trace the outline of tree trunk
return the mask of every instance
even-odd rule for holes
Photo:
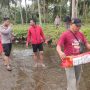
[[[34,10],[35,7],[34,6],[34,0],[32,0],[33,8],[33,12]]]
[[[14,23],[16,23],[16,19],[17,7],[17,0],[15,0],[14,4],[15,6],[14,17]]]
[[[70,0],[70,17],[72,17],[72,0]]]
[[[72,18],[77,18],[78,5],[78,0],[72,0]]]
[[[85,8],[85,19],[86,23],[88,18],[87,17],[87,8],[88,8],[86,3]]]
[[[15,11],[14,18],[15,16],[14,20],[14,23],[16,23],[16,3],[15,5]]]
[[[8,1],[8,16],[9,18],[11,14],[10,7],[11,9],[10,4]]]
[[[46,8],[45,0],[44,1],[44,24],[46,21],[46,11],[45,6]]]
[[[24,23],[23,20],[22,9],[21,2],[23,1],[19,0],[20,5],[20,9],[21,21],[22,25]]]
[[[76,0],[76,16],[77,18],[79,13],[78,12],[78,0]]]
[[[83,2],[83,15],[85,18],[85,0]]]
[[[39,21],[40,25],[42,25],[41,16],[40,5],[40,1],[38,0],[38,9],[39,17]]]
[[[25,0],[25,5],[26,11],[26,25],[28,21],[27,20],[28,20],[27,15],[27,5],[26,1],[28,0]]]

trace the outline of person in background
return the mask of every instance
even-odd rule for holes
[[[70,27],[71,20],[70,16],[66,16],[64,20],[66,29],[68,30]]]
[[[0,27],[1,40],[3,48],[4,56],[3,57],[4,61],[4,65],[5,65],[8,71],[11,71],[12,69],[10,65],[10,57],[12,46],[12,26],[10,22],[10,19],[7,17],[6,17],[3,19],[3,23]]]
[[[56,27],[56,29],[59,28],[60,24],[60,17],[57,15],[55,19],[54,23]]]
[[[62,61],[66,56],[68,56],[77,55],[81,53],[80,48],[80,43],[82,42],[84,46],[88,49],[90,49],[90,45],[86,39],[83,33],[81,31],[80,33],[81,24],[81,20],[77,18],[73,19],[72,19],[70,27],[71,28],[61,34],[60,38],[57,44],[57,51]],[[65,68],[67,80],[67,90],[77,90],[77,85],[79,85],[79,83],[81,75],[81,65],[77,66],[76,66],[69,68]]]
[[[33,19],[31,19],[30,22],[30,27],[29,27],[27,36],[26,47],[28,47],[28,44],[31,42],[34,54],[34,56],[35,66],[33,67],[38,67],[38,65],[44,67],[45,67],[45,64],[43,62],[43,42],[45,42],[45,37],[42,29],[41,26],[37,25],[35,20]],[[39,49],[39,53],[40,61],[38,58],[38,51]]]

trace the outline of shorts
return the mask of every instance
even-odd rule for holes
[[[41,44],[32,44],[33,52],[37,52],[39,49],[39,51],[43,51],[43,43],[39,43]]]
[[[6,56],[10,56],[12,45],[12,43],[6,43],[8,44],[3,44],[3,50]]]

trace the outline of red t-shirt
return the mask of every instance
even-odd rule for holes
[[[86,40],[86,39],[82,33],[80,32],[75,33],[75,35],[74,37],[73,33],[72,35],[72,31],[71,33],[69,29],[68,31],[67,31],[63,33],[62,34],[60,37],[60,38],[57,44],[64,47],[64,52],[67,56],[70,55],[75,55],[80,53],[79,49],[80,50],[79,42],[80,41],[83,42],[85,45],[87,41]],[[75,37],[76,36],[77,37],[79,41],[78,41],[77,40]]]

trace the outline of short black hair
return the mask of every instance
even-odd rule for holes
[[[9,17],[5,17],[4,16],[3,21],[10,20],[10,18]]]
[[[36,25],[36,19],[33,18],[29,19],[34,21],[32,22],[35,22]]]

